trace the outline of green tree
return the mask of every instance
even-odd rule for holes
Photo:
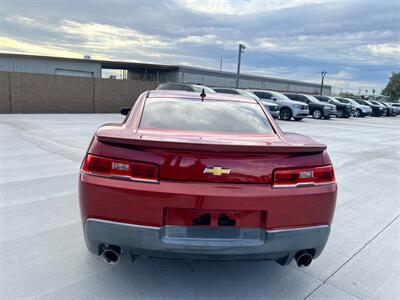
[[[353,93],[349,92],[343,92],[338,96],[342,97],[346,97],[344,98],[349,97],[350,97],[350,98],[355,96]]]
[[[393,72],[386,87],[382,90],[382,95],[385,95],[390,97],[390,100],[393,100],[400,99],[400,72]]]

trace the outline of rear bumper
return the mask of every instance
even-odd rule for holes
[[[99,256],[104,244],[119,246],[125,254],[130,254],[132,259],[142,256],[160,258],[199,260],[280,260],[284,264],[289,263],[297,251],[305,249],[312,249],[315,253],[314,258],[319,256],[327,241],[330,231],[330,227],[326,225],[274,230],[265,230],[258,228],[183,226],[168,226],[157,227],[136,225],[93,218],[89,218],[84,223],[85,242],[90,252]]]

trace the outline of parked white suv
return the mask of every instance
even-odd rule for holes
[[[292,100],[285,95],[281,93],[273,91],[265,90],[250,90],[255,94],[261,99],[265,100],[272,101],[279,105],[279,115],[280,119],[285,120],[289,120],[293,117],[297,121],[301,120],[309,115],[309,108],[307,104],[300,102]]]

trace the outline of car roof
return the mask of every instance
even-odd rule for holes
[[[235,91],[240,89],[225,87],[212,87],[212,89],[218,89],[231,90],[235,90]]]
[[[196,92],[180,91],[176,90],[152,90],[148,92],[147,98],[180,98],[201,99],[200,93]],[[205,100],[218,100],[231,101],[251,103],[257,103],[257,101],[250,97],[232,94],[216,93],[210,93],[206,95]]]
[[[256,89],[255,89],[247,89],[251,91],[264,92],[272,92],[283,93],[281,92],[270,90]]]

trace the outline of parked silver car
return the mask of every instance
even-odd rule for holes
[[[337,110],[335,105],[319,101],[318,99],[312,96],[307,94],[285,93],[286,96],[293,100],[302,102],[308,104],[309,108],[310,114],[314,119],[323,119],[321,118],[328,119],[337,115]]]
[[[279,105],[279,115],[280,119],[285,120],[290,120],[293,116],[293,118],[298,121],[308,116],[309,112],[309,108],[307,104],[289,99],[286,95],[278,92],[266,90],[251,90],[253,93],[263,100],[272,101],[278,105]]]
[[[361,104],[352,99],[348,98],[338,97],[334,97],[342,103],[351,104],[353,109],[354,109],[354,116],[357,117],[371,116],[372,114],[372,109],[370,106],[364,105]]]

